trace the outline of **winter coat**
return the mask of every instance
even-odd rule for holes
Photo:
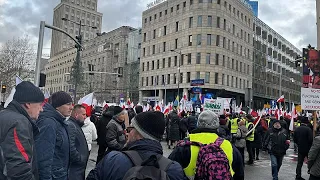
[[[272,154],[276,156],[282,156],[286,154],[286,150],[289,148],[289,144],[286,143],[287,140],[289,140],[289,138],[285,129],[283,128],[278,129],[272,128],[268,130],[265,136],[263,148],[264,149],[268,150],[269,154]]]
[[[169,130],[168,139],[172,141],[176,141],[180,140],[179,125],[180,119],[176,112],[174,112],[174,111],[170,113],[167,118],[168,118],[167,120],[169,124]]]
[[[248,132],[248,130],[246,126],[244,125],[240,126],[239,127],[236,134],[234,134],[235,140],[235,144],[233,144],[237,147],[241,148],[245,148],[246,146],[246,135]]]
[[[107,109],[102,115],[100,119],[97,123],[96,125],[98,138],[97,137],[97,142],[99,146],[103,146],[107,147],[106,140],[106,136],[107,128],[106,128],[108,124],[111,120],[113,116],[113,111],[108,111]]]
[[[177,146],[172,152],[169,156],[168,158],[174,161],[177,161],[183,167],[181,168],[185,168],[189,165],[191,157],[191,149],[189,145],[184,145],[186,146]],[[235,146],[233,146],[233,154],[232,169],[233,169],[235,173],[233,177],[233,180],[243,180],[244,175],[243,162],[241,154]],[[197,133],[201,133],[205,132],[210,133],[215,133],[217,134],[216,130],[208,129],[204,129],[200,128],[193,131],[192,132],[193,134]],[[189,140],[189,138],[186,138],[186,140]]]
[[[37,121],[37,125],[40,129],[40,133],[36,136],[36,140],[35,142],[39,172],[39,176],[41,180],[68,180],[68,175],[70,152],[70,146],[69,139],[67,131],[67,122],[64,120],[67,119],[63,116],[55,109],[48,103],[44,105],[44,111],[40,113],[39,119]]]
[[[116,151],[112,151],[104,157],[104,158],[97,166],[97,167],[90,172],[86,180],[94,180],[95,178],[101,180],[122,180],[127,171],[134,166],[130,159],[126,155],[121,152]],[[147,139],[142,139],[134,142],[128,145],[124,150],[132,150],[137,151],[143,160],[147,159],[152,155],[163,154],[162,146],[159,142]],[[172,180],[181,180],[185,179],[184,173],[182,168],[180,164],[174,161],[168,168],[167,173],[168,177]]]
[[[231,139],[231,134],[229,129],[227,125],[220,125],[217,131],[217,132],[219,135],[221,137],[230,141],[232,138]]]
[[[74,179],[81,180],[85,179],[85,171],[87,163],[89,156],[89,152],[88,147],[85,136],[81,128],[82,124],[80,125],[79,121],[76,120],[72,117],[70,117],[67,122],[68,124],[68,130],[70,145],[70,160],[69,175],[69,179]]]
[[[17,180],[22,179],[31,180],[39,179],[38,174],[35,150],[34,145],[34,137],[39,131],[37,127],[26,111],[22,107],[19,103],[13,100],[6,109],[0,112],[0,178],[2,180]]]
[[[254,136],[254,141],[252,147],[255,148],[261,149],[262,147],[262,142],[263,132],[263,128],[261,124],[260,123],[256,126]]]
[[[122,125],[125,122],[120,122],[117,120],[113,119],[108,123],[107,128],[106,139],[108,150],[107,148],[107,153],[112,151],[114,150],[118,151],[122,149],[124,146],[126,142],[126,139],[125,132]]]
[[[197,128],[197,117],[194,115],[190,115],[188,118],[188,131],[190,132]]]
[[[320,178],[320,136],[316,136],[313,141],[313,143],[310,150],[308,154],[308,169],[310,170],[310,174],[312,175]]]
[[[313,139],[313,134],[312,130],[308,127],[307,126],[307,125],[302,123],[295,131],[293,137],[294,142],[298,145],[298,152],[304,154],[308,154],[309,151],[312,145]]]
[[[92,141],[97,139],[97,131],[95,125],[91,122],[89,118],[86,118],[84,122],[84,125],[81,127],[86,139],[88,147],[88,150],[91,151],[92,145]]]
[[[180,131],[185,133],[185,131],[186,133],[188,129],[187,122],[188,124],[187,119],[187,118],[185,117],[181,119],[179,123],[179,129]]]

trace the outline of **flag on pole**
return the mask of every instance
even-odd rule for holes
[[[293,102],[291,114],[291,119],[290,123],[289,130],[293,131],[294,123],[294,118],[298,117],[297,116],[295,106]]]
[[[279,103],[280,102],[284,102],[285,100],[284,95],[283,95],[279,97],[277,101]]]
[[[91,116],[92,107],[94,99],[93,100],[94,96],[93,93],[90,93],[79,100],[78,103],[79,104],[83,105],[86,109],[86,112],[87,116]]]
[[[10,94],[6,100],[4,105],[5,109],[13,99],[13,95],[14,96],[16,90],[14,86],[11,90]],[[22,82],[23,81],[20,77],[16,75],[15,79],[16,85],[16,86]]]

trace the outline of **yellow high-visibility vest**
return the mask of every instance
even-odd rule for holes
[[[235,118],[231,120],[231,134],[236,134],[238,129],[238,120],[239,119]]]
[[[192,179],[195,176],[196,172],[196,164],[200,147],[195,145],[192,145],[190,146],[191,150],[191,155],[189,164],[184,170],[186,176]],[[190,141],[194,142],[198,142],[202,144],[207,144],[214,143],[218,137],[218,135],[214,133],[196,133],[194,134],[190,134]],[[224,140],[220,147],[224,152],[229,160],[230,172],[233,177],[234,173],[234,172],[232,168],[233,156],[233,149],[231,144],[228,140]]]
[[[256,130],[253,130],[251,135],[247,137],[246,136],[246,140],[250,141],[254,141],[254,131]],[[250,124],[255,125],[251,122],[249,122],[246,127],[248,128]]]

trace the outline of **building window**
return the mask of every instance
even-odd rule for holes
[[[210,83],[210,72],[206,72],[205,75],[205,83]]]
[[[211,45],[212,43],[212,39],[211,41],[212,37],[211,39],[211,34],[207,34],[207,45]]]
[[[200,71],[197,71],[196,74],[196,79],[200,79]]]
[[[183,73],[180,73],[179,82],[179,83],[183,83]]]
[[[222,63],[225,68],[225,55],[223,55],[223,59]]]
[[[173,7],[171,7],[171,13],[173,13]]]
[[[182,66],[184,63],[184,55],[181,55],[180,58],[181,58],[179,64],[180,62],[179,66]]]
[[[197,34],[197,45],[201,45],[201,34]]]
[[[152,61],[152,69],[150,70],[154,70],[154,61]]]
[[[174,66],[177,66],[177,59],[178,59],[176,55],[174,58]]]
[[[175,39],[175,49],[179,48],[178,47],[178,39]]]
[[[193,17],[189,17],[189,28],[192,28],[193,24]]]
[[[162,68],[165,68],[165,58],[163,58],[162,64]]]
[[[147,34],[145,32],[144,35],[143,41],[146,42]]]
[[[147,71],[149,71],[149,62],[147,62]]]
[[[186,2],[187,1],[183,2],[183,8],[187,7],[186,6]]]
[[[217,17],[217,28],[220,28],[220,17]]]
[[[219,65],[219,54],[216,54],[215,65]]]
[[[143,55],[145,58],[146,54],[146,50],[147,49],[143,48]]]
[[[162,75],[162,85],[165,85],[166,84],[165,79],[165,75]]]
[[[161,68],[159,67],[160,65],[160,60],[157,60],[157,69]]]
[[[163,42],[163,52],[167,51],[166,50],[166,42]]]
[[[162,12],[160,12],[159,15],[159,17],[162,17]]]
[[[224,19],[223,28],[225,31],[226,29],[226,19]]]
[[[227,38],[223,37],[223,48],[226,48],[226,39]]]
[[[216,46],[219,46],[220,44],[220,35],[217,35],[216,38]]]
[[[168,11],[166,10],[165,10],[165,14],[166,16]]]
[[[192,46],[192,35],[189,35],[189,40],[188,45],[191,46]]]
[[[180,31],[179,30],[179,21],[177,21],[176,24],[176,32]]]
[[[155,83],[154,79],[155,80],[153,76],[151,76],[151,86],[155,85],[154,81]]]
[[[197,25],[198,27],[202,27],[202,16],[200,16],[202,15],[198,16],[198,20]]]
[[[210,58],[211,54],[209,53],[207,53],[206,58],[206,64],[210,64]]]
[[[176,8],[178,12],[179,8],[179,3]]]
[[[147,76],[146,79],[146,86],[149,86],[149,80]]]
[[[198,52],[196,58],[196,64],[200,64],[201,62],[201,54],[202,53]]]
[[[188,53],[188,64],[191,64],[191,53]]]
[[[167,26],[164,26],[164,36],[167,35]]]
[[[193,0],[190,0],[190,5],[194,4],[193,3]]]
[[[220,4],[220,0],[217,0],[217,4]]]
[[[241,90],[242,86],[242,79],[240,78],[239,87]]]
[[[232,59],[232,69],[234,69],[234,59]]]
[[[167,84],[170,84],[170,74],[168,74],[167,77]]]
[[[203,0],[198,0],[198,3],[203,3]]]
[[[212,27],[212,16],[208,16],[208,22],[207,26],[210,27]]]
[[[190,76],[190,72],[187,72],[187,76],[186,83],[190,83],[191,79]]]
[[[155,21],[157,18],[157,14],[155,14],[154,17]]]
[[[242,72],[242,62],[240,62],[240,72]]]
[[[212,0],[208,0],[208,3],[212,3]]]
[[[234,87],[234,77],[232,75],[231,82],[231,87]]]
[[[225,74],[222,74],[222,85],[224,85],[225,78]]]
[[[172,83],[176,84],[177,82],[177,76],[175,72],[174,75],[174,82]]]
[[[152,53],[155,54],[155,45],[153,45],[152,48]]]
[[[146,70],[144,68],[144,63],[142,63],[142,71]]]
[[[215,73],[215,84],[218,84],[218,78],[219,80],[218,74],[219,73]]]
[[[153,39],[157,38],[156,37],[156,29],[154,29],[153,32]]]
[[[238,88],[238,78],[236,76],[236,86],[234,87]]]
[[[229,75],[227,75],[227,86],[231,85],[229,83]]]
[[[171,67],[171,57],[169,57],[168,60],[168,67]]]

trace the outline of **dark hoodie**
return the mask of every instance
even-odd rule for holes
[[[99,179],[110,180],[122,180],[124,176],[133,165],[130,159],[124,153],[117,151],[112,151],[104,157],[103,161],[102,161],[88,174],[87,180]],[[148,159],[152,155],[163,154],[162,145],[157,141],[146,139],[141,139],[129,144],[124,150],[132,150],[137,151],[143,160]],[[176,162],[174,162],[168,167],[167,174],[170,180],[181,180],[186,179],[182,168],[180,164]]]
[[[276,156],[282,156],[286,154],[286,150],[289,148],[289,144],[285,142],[287,141],[285,140],[289,140],[289,138],[287,134],[287,131],[283,128],[277,129],[273,127],[267,131],[264,141],[263,149],[268,150],[269,154],[272,154]]]
[[[39,172],[39,176],[41,180],[49,180],[53,179],[58,180],[68,180],[69,156],[70,150],[68,133],[67,132],[67,122],[64,120],[67,119],[63,116],[55,109],[48,103],[44,105],[43,110],[40,114],[37,124],[40,130],[40,132],[36,137],[35,143],[37,155],[38,166]]]

